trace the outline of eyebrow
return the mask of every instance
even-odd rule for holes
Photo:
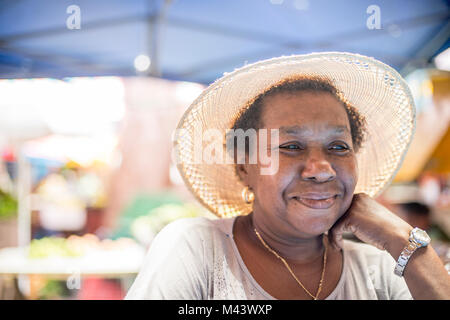
[[[280,133],[285,134],[297,135],[303,133],[310,133],[312,130],[308,128],[309,127],[294,125],[296,126],[281,126],[279,130],[280,130]],[[339,126],[330,126],[327,131],[331,133],[345,133],[345,132],[350,134],[350,132],[347,126],[341,125]]]

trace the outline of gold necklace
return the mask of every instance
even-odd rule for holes
[[[315,296],[310,293],[295,275],[290,267],[284,258],[283,258],[276,252],[267,245],[260,235],[258,231],[254,227],[254,231],[257,236],[266,249],[273,254],[279,259],[281,260],[297,283],[302,287],[307,294],[315,300],[317,300],[322,289],[326,265],[327,257],[327,249],[326,240],[325,243],[325,249],[323,261],[323,268],[317,292]]]

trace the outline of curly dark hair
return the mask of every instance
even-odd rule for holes
[[[366,120],[358,111],[354,106],[347,102],[339,90],[334,86],[330,80],[318,77],[303,76],[301,77],[287,78],[273,85],[257,96],[248,102],[236,119],[232,127],[233,130],[241,129],[245,131],[252,129],[258,130],[262,126],[261,117],[263,111],[264,101],[267,97],[282,93],[297,93],[302,91],[317,92],[323,92],[328,93],[335,97],[338,101],[342,103],[346,111],[350,123],[352,140],[355,152],[357,153],[366,137]],[[227,143],[235,143],[232,145],[237,146],[236,137],[232,136],[227,137]],[[249,153],[248,138],[245,143],[246,153]],[[228,141],[232,137],[234,141]]]

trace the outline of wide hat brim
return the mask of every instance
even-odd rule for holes
[[[331,81],[349,103],[356,107],[366,120],[366,140],[356,155],[358,164],[358,181],[354,193],[362,192],[374,197],[380,194],[391,182],[401,165],[411,142],[415,129],[415,107],[409,88],[401,76],[389,66],[372,58],[356,54],[337,52],[324,52],[304,55],[283,56],[250,64],[226,74],[205,89],[186,111],[180,121],[174,135],[174,154],[179,172],[188,188],[204,206],[219,217],[229,217],[251,213],[252,205],[245,203],[241,195],[244,186],[237,175],[233,164],[219,163],[210,164],[197,161],[195,154],[196,150],[196,132],[204,132],[210,129],[220,130],[225,138],[226,130],[231,128],[242,109],[252,99],[274,84],[284,79],[299,76],[311,76],[325,78]]]

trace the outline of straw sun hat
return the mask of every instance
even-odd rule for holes
[[[195,131],[200,132],[210,129],[219,129],[225,138],[226,130],[231,128],[246,103],[274,84],[286,78],[299,75],[325,78],[331,81],[349,103],[353,105],[366,119],[366,140],[356,155],[358,164],[358,181],[354,193],[363,192],[375,198],[391,182],[400,167],[412,139],[415,129],[415,108],[409,88],[403,79],[395,70],[383,63],[372,58],[352,53],[327,52],[302,55],[283,56],[250,64],[226,74],[205,89],[186,111],[180,121],[174,135],[174,154],[179,172],[188,188],[203,205],[219,217],[229,217],[251,213],[252,205],[245,202],[242,197],[242,191],[245,187],[238,177],[233,164],[220,163],[209,164],[195,161],[196,136]]]

